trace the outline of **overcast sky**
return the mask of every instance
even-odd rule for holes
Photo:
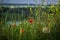
[[[37,1],[37,5],[38,4],[42,4],[42,2],[43,1],[39,0],[34,1],[36,0],[3,0],[3,3],[2,0],[0,0],[0,5],[1,3],[8,4],[36,4]],[[43,4],[48,4],[46,3],[51,4],[49,3],[53,4],[56,4],[57,2],[57,0],[45,0]]]

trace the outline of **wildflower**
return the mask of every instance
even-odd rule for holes
[[[30,21],[28,22],[33,23],[33,20],[31,19],[28,20]]]
[[[42,31],[44,33],[49,33],[50,31],[51,30],[47,27],[44,27]]]
[[[24,33],[24,29],[22,29],[21,28],[20,33]]]

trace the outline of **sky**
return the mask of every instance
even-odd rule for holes
[[[42,1],[40,0],[2,0],[4,1],[0,0],[0,4],[37,4],[35,3],[40,4],[42,4]],[[44,4],[43,2],[44,5],[51,4],[56,4],[57,2],[57,0],[44,0]]]

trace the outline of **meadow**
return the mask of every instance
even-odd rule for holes
[[[51,5],[49,6],[39,6],[35,7],[31,8],[33,7],[23,8],[7,8],[1,7],[0,10],[0,40],[59,40],[60,38],[59,39],[60,35],[59,36],[60,32],[60,5]],[[17,9],[18,9],[18,10],[17,11]]]

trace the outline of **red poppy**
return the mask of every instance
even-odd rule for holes
[[[28,20],[30,21],[28,22],[33,23],[33,20],[31,19]]]
[[[21,33],[24,33],[24,29],[20,30],[23,32]]]
[[[22,29],[21,28],[20,33],[24,33],[24,29]]]

